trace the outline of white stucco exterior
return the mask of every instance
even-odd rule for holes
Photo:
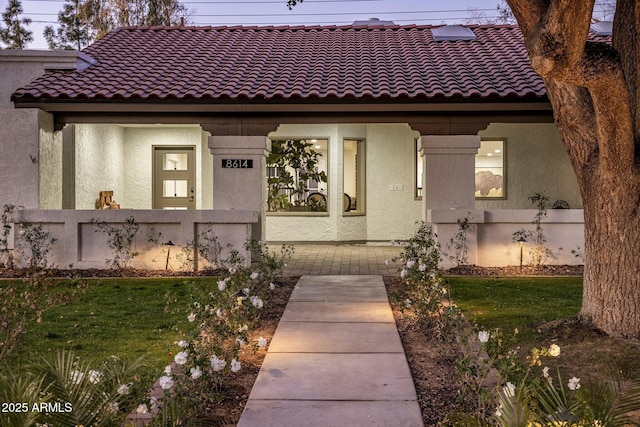
[[[120,204],[122,209],[152,209],[153,173],[152,155],[154,146],[194,146],[196,156],[196,209],[212,209],[212,164],[210,152],[206,144],[207,135],[198,125],[184,126],[134,126],[112,125],[79,125],[74,125],[75,167],[76,174],[75,183],[75,209],[95,209],[95,203],[100,191],[110,190],[114,191],[114,199]]]
[[[507,198],[503,200],[476,200],[476,209],[528,209],[532,207],[531,202],[526,198],[537,192],[543,193],[549,197],[552,203],[557,200],[564,200],[568,202],[570,207],[575,209],[582,208],[582,203],[576,176],[572,168],[567,154],[554,124],[517,124],[491,123],[487,129],[479,133],[480,138],[504,138],[506,142],[506,158]]]
[[[269,136],[272,140],[294,138],[298,139],[321,138],[328,140],[328,178],[327,189],[328,213],[267,213],[266,234],[268,241],[385,241],[410,237],[415,228],[415,222],[421,219],[421,203],[414,198],[415,140],[419,135],[406,124],[358,124],[328,125],[282,125]],[[364,214],[359,213],[343,212],[343,180],[342,175],[344,167],[343,144],[344,139],[365,140],[366,174],[365,180],[366,208]]]

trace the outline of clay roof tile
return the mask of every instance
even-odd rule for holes
[[[434,41],[430,26],[392,26],[232,27],[124,27],[114,31],[83,51],[98,61],[82,71],[51,71],[15,92],[13,98],[15,102],[52,98],[62,102],[88,98],[96,100],[117,98],[132,102],[145,100],[184,99],[220,103],[255,99],[281,101],[303,98],[311,101],[334,97],[358,100],[399,98],[426,101],[432,98],[481,98],[498,95],[525,98],[545,98],[544,84],[531,68],[519,28],[512,26],[470,26],[477,40],[465,41]],[[601,40],[608,40],[601,36],[593,36]]]

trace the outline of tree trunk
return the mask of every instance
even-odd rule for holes
[[[640,3],[633,0],[619,0],[614,26],[614,46],[586,42],[594,0],[507,0],[522,30],[533,67],[543,78],[554,112],[555,121],[579,182],[584,208],[585,232],[585,265],[583,299],[580,316],[609,335],[640,339],[640,170],[637,149],[640,134],[638,53],[640,44]]]
[[[581,318],[590,322],[596,327],[611,335],[628,338],[640,338],[640,255],[640,240],[638,234],[640,227],[637,206],[637,191],[624,194],[620,193],[619,188],[628,186],[617,182],[620,178],[611,180],[604,177],[598,177],[583,192],[585,224],[585,268],[582,306],[580,314]]]

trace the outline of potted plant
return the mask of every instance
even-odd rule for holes
[[[286,140],[284,141],[273,141],[272,150],[267,159],[267,166],[271,172],[268,178],[268,205],[270,211],[287,210],[293,211],[308,210],[307,198],[309,190],[309,183],[311,180],[327,183],[327,174],[323,171],[318,171],[317,165],[322,154],[312,149],[313,144],[302,140]]]

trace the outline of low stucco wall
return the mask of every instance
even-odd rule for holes
[[[454,265],[446,255],[454,255],[454,250],[446,247],[459,228],[457,220],[467,218],[472,225],[468,233],[467,247],[469,251],[468,263],[480,266],[501,266],[518,265],[520,261],[520,244],[513,242],[513,233],[521,229],[535,231],[535,226],[532,222],[538,210],[523,209],[519,210],[451,210],[429,211],[428,220],[432,225],[445,254],[444,267],[450,267]],[[584,224],[583,211],[579,209],[568,209],[566,210],[549,210],[541,223],[546,242],[544,246],[550,250],[552,254],[543,262],[546,264],[567,265],[581,265],[584,261],[581,255],[584,248]],[[525,265],[532,263],[531,249],[535,246],[533,235],[523,247],[523,261]]]
[[[150,269],[165,269],[167,254],[167,246],[159,245],[149,241],[149,237],[160,235],[160,243],[173,242],[176,246],[171,248],[170,257],[171,268],[179,269],[181,265],[179,258],[180,251],[199,234],[210,228],[224,249],[229,244],[250,262],[250,255],[244,250],[244,244],[251,235],[252,226],[258,221],[258,213],[251,211],[172,211],[150,210],[16,210],[12,217],[13,221],[40,224],[57,240],[52,249],[48,264],[63,268],[107,268],[106,260],[114,256],[113,250],[108,247],[106,234],[97,231],[97,227],[91,220],[99,220],[116,226],[123,223],[128,217],[133,217],[140,227],[135,239],[135,249],[139,254],[132,263],[132,267]],[[26,261],[16,255],[16,261],[22,266]],[[200,260],[200,268],[204,264]]]

